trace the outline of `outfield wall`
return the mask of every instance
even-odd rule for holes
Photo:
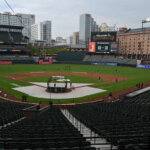
[[[53,62],[38,63],[37,63],[33,61],[16,60],[12,61],[2,61],[1,60],[0,65],[4,65],[19,64],[39,64],[43,65],[48,64],[70,64],[85,65],[96,65],[111,66],[119,66],[132,67],[136,67],[136,65],[123,64],[115,63],[107,62],[109,63],[97,62],[87,62],[83,61],[85,62],[81,61],[63,61],[55,62],[51,63]],[[138,66],[137,68],[139,68]]]
[[[136,65],[120,64],[118,63],[110,63],[112,62],[106,63],[92,62],[93,63],[89,62],[85,62],[81,61],[82,62],[73,61],[75,62],[71,61],[60,61],[62,62],[58,61],[60,62],[55,62],[52,64],[71,64],[84,65],[97,65],[110,66],[120,66],[124,67],[122,66],[127,67],[134,67],[135,69]]]

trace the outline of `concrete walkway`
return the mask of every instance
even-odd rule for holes
[[[110,143],[106,141],[107,140],[103,138],[99,138],[99,135],[94,132],[79,121],[70,113],[69,112],[67,109],[63,109],[65,110],[61,110],[65,117],[73,124],[75,128],[77,128],[83,136],[84,137],[92,137],[86,140],[91,143],[91,146],[101,150],[111,149],[113,150],[114,148],[114,150],[118,148],[114,146],[112,148]],[[95,137],[97,138],[94,138]]]

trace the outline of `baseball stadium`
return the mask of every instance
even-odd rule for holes
[[[117,32],[103,33],[93,33],[89,47],[84,50],[72,49],[69,47],[46,48],[34,47],[26,44],[29,39],[23,38],[22,32],[22,27],[8,26],[1,25],[0,27],[6,30],[0,30],[0,150],[150,150],[150,74],[149,65],[140,64],[138,59],[125,58],[116,54],[117,42]],[[11,32],[4,32],[8,30]]]

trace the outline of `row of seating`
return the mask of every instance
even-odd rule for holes
[[[25,104],[27,105],[16,103],[12,103],[8,102],[0,101],[0,126],[2,126],[9,123],[14,121],[22,117],[23,117],[23,113],[22,109],[27,108],[25,107],[29,107],[29,105]]]
[[[27,57],[21,57],[18,55],[17,57],[13,57],[13,54],[12,57],[10,57],[4,56],[0,57],[0,61],[10,61],[14,64],[34,64],[35,62],[33,58],[29,56]]]
[[[126,101],[130,101],[130,102],[142,105],[146,105],[149,106],[150,104],[150,91],[146,91],[148,92],[145,92],[141,94],[138,96],[132,98],[128,98],[128,100],[126,97]]]
[[[59,61],[82,61],[84,57],[84,54],[86,53],[82,52],[71,52],[65,51],[67,52],[59,52],[56,58],[58,62]]]
[[[4,42],[5,43],[13,43],[20,44],[21,42],[25,42],[25,39],[24,41],[23,36],[21,32],[11,32],[1,31],[0,38],[0,40]]]
[[[137,60],[135,59],[130,59],[126,58],[126,59],[116,56],[108,55],[86,55],[83,60],[85,62],[96,62],[111,63],[125,64],[128,65],[136,65],[137,64]]]
[[[69,108],[68,109],[71,114],[83,123],[94,131],[101,136],[106,136],[107,140],[112,142],[112,144],[119,147],[119,149],[124,150],[137,150],[135,149],[142,150],[149,150],[150,146],[149,144],[150,142],[150,102],[150,92],[147,92],[143,94],[130,99],[123,99],[116,102],[99,102],[91,104],[86,104],[73,106]]]
[[[33,58],[28,56],[29,57],[22,57],[18,56],[16,57],[12,57],[2,56],[4,57],[0,57],[0,61],[7,61],[20,60],[26,60],[24,61],[29,60],[33,60]]]
[[[52,108],[43,113],[37,114],[30,116],[25,119],[6,128],[2,128],[0,131],[0,148],[13,149],[17,149],[15,150],[22,149],[50,149],[54,148],[67,150],[74,149],[87,149],[94,150],[94,148],[90,147],[90,143],[85,141],[87,140],[80,134],[80,133],[67,119],[61,112],[59,108],[55,107]]]

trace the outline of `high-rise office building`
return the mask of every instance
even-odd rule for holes
[[[80,25],[79,38],[79,42],[80,44],[84,44],[90,40],[91,36],[91,32],[93,32],[97,31],[97,25],[93,18],[92,18],[90,14],[84,14],[80,15]]]
[[[91,18],[91,20],[90,24],[91,28],[90,27],[91,32],[94,32],[95,22],[93,18]]]
[[[35,23],[35,15],[31,14],[23,14],[19,13],[13,14],[9,12],[0,12],[0,25],[4,25],[17,26],[22,26],[24,27],[22,32],[24,36],[29,37],[27,38],[31,39],[31,25]]]
[[[91,15],[89,14],[83,14],[81,15],[80,16],[80,24],[79,39],[79,43],[81,44],[85,44],[86,41],[89,41],[90,36],[91,34],[90,35],[91,29]]]
[[[46,45],[50,45],[51,43],[51,21],[43,21],[45,22],[41,22],[36,24],[31,25],[31,40],[34,44],[34,41],[43,41]]]

